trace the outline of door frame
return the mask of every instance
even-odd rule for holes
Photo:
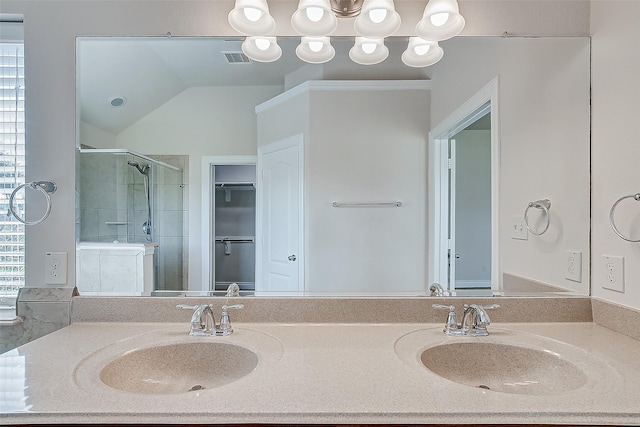
[[[305,170],[304,135],[300,133],[258,147],[257,166],[256,170],[257,190],[256,210],[257,214],[256,229],[256,289],[259,289],[258,282],[263,280],[263,253],[264,241],[263,219],[262,212],[264,203],[261,182],[263,173],[264,155],[294,147],[298,148],[299,197],[299,204],[298,215],[299,219],[298,234],[299,238],[298,245],[298,291],[301,292],[305,290],[307,281],[305,275],[306,268],[305,223],[305,217],[304,213],[305,207],[304,191],[305,183]]]
[[[448,227],[449,229],[448,186],[448,140],[489,111],[491,112],[491,234],[492,238],[491,253],[491,282],[492,290],[501,289],[503,279],[500,275],[499,242],[499,176],[500,162],[499,77],[496,77],[486,85],[430,131],[428,152],[429,170],[428,174],[429,216],[428,279],[425,285],[427,292],[431,283],[440,283],[444,287],[449,282],[448,269],[449,262],[447,257],[449,244]]]
[[[212,173],[212,166],[231,165],[253,165],[257,167],[257,156],[247,155],[233,155],[229,156],[202,156],[201,167],[202,186],[201,199],[201,253],[202,281],[200,290],[196,284],[192,290],[213,291],[215,286],[215,267],[212,262],[215,249],[213,231],[211,226],[214,220],[214,211],[211,206],[214,199],[214,184],[215,178]],[[256,225],[261,214],[256,209]]]

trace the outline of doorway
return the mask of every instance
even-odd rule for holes
[[[202,156],[202,179],[201,264],[202,278],[201,285],[189,289],[196,291],[226,290],[229,283],[237,283],[243,290],[253,290],[255,286],[255,241],[256,207],[256,156]]]
[[[471,289],[478,290],[491,288],[491,117],[490,106],[488,112],[483,116],[449,139],[449,239],[451,243],[448,251],[449,269],[448,289]]]
[[[498,249],[499,131],[498,96],[498,78],[495,78],[431,131],[429,141],[429,198],[429,240],[430,256],[428,262],[428,287],[432,283],[439,283],[448,291],[475,289],[501,289]]]
[[[256,219],[256,164],[249,165],[212,165],[211,175],[214,179],[211,212],[213,212],[211,225],[213,245],[212,257],[211,261],[213,281],[213,290],[226,290],[231,283],[239,284],[240,290],[255,291],[255,241]]]

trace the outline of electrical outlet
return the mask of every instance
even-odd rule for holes
[[[45,252],[45,284],[66,284],[67,280],[67,252]]]
[[[569,280],[577,282],[581,282],[582,258],[582,253],[579,251],[566,251],[566,267],[565,278]]]
[[[528,240],[528,231],[525,224],[523,216],[513,216],[511,224],[511,238],[521,240]]]
[[[624,257],[616,256],[603,255],[604,261],[604,267],[605,279],[602,286],[604,288],[624,293]]]

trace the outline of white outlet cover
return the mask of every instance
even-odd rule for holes
[[[603,269],[604,275],[602,287],[611,290],[624,293],[624,257],[608,255],[603,255]]]
[[[45,252],[45,284],[66,284],[67,280],[67,252]]]
[[[565,278],[569,280],[577,282],[581,282],[582,260],[582,252],[578,251],[567,251],[566,253]]]

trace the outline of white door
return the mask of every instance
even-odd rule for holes
[[[298,292],[303,289],[300,278],[302,270],[301,237],[301,185],[300,148],[301,137],[295,137],[261,148],[258,160],[259,183],[258,187],[260,228],[258,255],[258,275],[256,282],[256,291]]]

